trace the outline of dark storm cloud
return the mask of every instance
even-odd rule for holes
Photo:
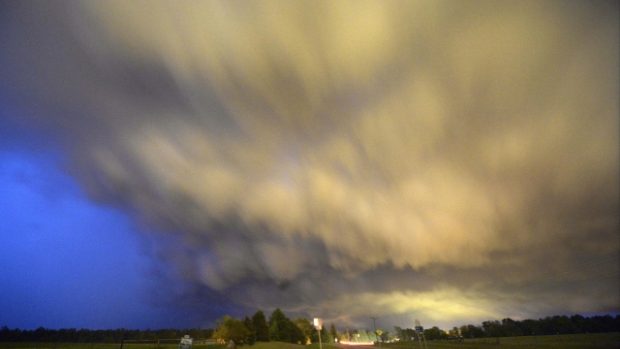
[[[71,155],[73,172],[92,196],[130,209],[142,221],[177,235],[182,244],[161,252],[196,293],[218,291],[244,306],[275,307],[351,322],[371,314],[402,320],[410,315],[443,324],[502,316],[535,316],[555,312],[618,310],[618,89],[618,28],[615,3],[519,2],[486,3],[402,2],[267,2],[152,3],[103,1],[88,3],[64,2],[63,6],[15,4],[3,35],[2,77],[11,87],[14,103],[31,110],[31,122],[61,138]]]

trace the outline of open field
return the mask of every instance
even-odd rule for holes
[[[276,342],[258,342],[251,346],[243,346],[242,349],[319,349],[319,344],[315,343],[308,345],[300,345],[288,343]],[[337,345],[323,343],[323,349],[341,349],[343,346],[335,346]]]
[[[0,349],[120,349],[120,343],[65,343],[43,342],[0,342]],[[251,346],[247,345],[243,346],[237,346],[237,348],[250,349],[319,349],[319,344],[313,344],[306,346],[288,343],[276,342],[259,342]],[[133,343],[124,343],[123,349],[178,349],[178,343],[161,344],[157,345],[153,343],[143,343],[139,344]],[[194,344],[192,349],[225,349],[225,345],[198,345]],[[323,349],[340,349],[335,345],[323,344]]]
[[[61,343],[39,342],[0,342],[0,349],[120,349],[120,343]],[[131,343],[125,343],[122,349],[178,349],[178,343],[159,344],[159,346],[153,343],[143,343],[139,344]],[[224,349],[225,345],[199,345],[193,345],[193,349]]]
[[[65,343],[43,342],[0,342],[0,349],[120,349],[120,343]],[[258,342],[251,346],[247,345],[236,347],[240,349],[319,349],[319,345],[315,343],[307,346],[288,343],[276,342]],[[178,349],[178,343],[159,344],[151,343],[124,343],[123,349]],[[225,349],[225,345],[210,345],[194,344],[192,349]],[[341,347],[324,343],[322,349],[340,349]]]
[[[620,348],[620,332],[615,333],[539,336],[505,337],[499,338],[499,344],[497,338],[467,339],[463,342],[447,341],[428,341],[428,349],[561,349],[565,348],[584,349],[607,349]],[[39,343],[31,342],[20,343],[0,342],[0,349],[120,349],[120,343]],[[252,346],[242,346],[238,348],[253,349],[319,349],[319,344],[314,344],[307,346],[277,342],[257,343]],[[161,344],[157,346],[153,344],[129,344],[125,343],[122,349],[174,349],[178,348],[177,344]],[[382,349],[421,349],[417,342],[383,344]],[[226,346],[214,345],[194,345],[193,349],[224,349]],[[340,346],[323,344],[323,349],[349,348],[347,346]],[[377,347],[357,347],[351,346],[350,348],[361,349],[359,348],[378,349]]]

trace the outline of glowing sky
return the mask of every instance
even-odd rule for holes
[[[132,292],[101,289],[92,301],[122,308],[128,298],[155,298],[161,301],[139,303],[129,326],[150,326],[148,312],[165,313],[183,303],[197,325],[208,324],[224,312],[281,307],[285,312],[334,320],[339,324],[365,324],[369,316],[378,316],[384,325],[412,326],[414,318],[442,327],[508,316],[518,318],[570,313],[616,312],[620,310],[619,138],[618,6],[616,2],[492,1],[455,2],[377,1],[173,1],[4,3],[0,27],[0,99],[5,128],[3,173],[15,173],[10,161],[29,162],[42,144],[63,155],[36,162],[63,177],[55,191],[74,193],[92,212],[50,203],[38,205],[22,198],[33,184],[23,183],[25,193],[15,191],[16,182],[6,181],[1,203],[31,202],[9,216],[1,232],[3,241],[41,248],[57,242],[53,235],[85,237],[70,226],[88,220],[93,238],[121,241],[129,258],[87,247],[85,264],[110,262],[101,271],[106,276],[126,267],[124,279],[137,280]],[[0,259],[13,272],[28,272],[33,265],[8,258]],[[23,302],[53,302],[54,296],[24,295]],[[62,269],[45,272],[58,283],[69,278]],[[28,290],[27,280],[7,278],[6,284]],[[149,264],[143,269],[164,270],[154,279],[134,264]],[[50,215],[62,214],[68,225],[56,226]],[[23,240],[27,234],[45,234],[45,240]],[[158,315],[174,328],[177,318]],[[29,219],[46,228],[34,232]],[[150,282],[178,287],[146,287]],[[84,274],[70,282],[93,280]],[[88,319],[83,326],[103,326]]]

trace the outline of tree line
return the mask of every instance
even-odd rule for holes
[[[218,341],[225,342],[232,340],[236,343],[241,343],[252,344],[258,341],[276,341],[303,344],[314,343],[318,342],[320,337],[322,342],[332,342],[339,337],[335,327],[332,323],[328,332],[323,326],[320,334],[309,320],[305,318],[298,318],[294,320],[289,319],[280,309],[275,309],[267,320],[263,311],[259,310],[251,317],[246,317],[241,320],[226,316],[217,322],[217,327],[213,334],[213,338],[217,339]]]
[[[446,332],[434,327],[424,330],[424,337],[429,340],[440,339],[463,338],[506,337],[538,335],[572,334],[585,333],[601,333],[618,331],[620,328],[620,314],[613,317],[610,315],[586,317],[581,315],[563,316],[556,315],[538,319],[515,320],[507,318],[500,321],[494,320],[485,321],[479,326],[471,324],[455,327]],[[415,340],[415,330],[409,328],[403,329],[399,327],[395,327],[396,336],[402,340]]]
[[[234,341],[240,344],[252,344],[258,341],[276,341],[305,344],[318,341],[319,334],[310,321],[304,318],[290,319],[279,309],[275,309],[271,314],[268,321],[263,311],[259,310],[251,317],[246,317],[242,320],[226,316],[218,321],[216,329],[179,329],[141,330],[117,329],[109,330],[69,329],[49,329],[41,327],[34,330],[11,329],[5,326],[0,328],[0,342],[74,342],[78,343],[117,342],[124,340],[140,340],[177,339],[187,334],[194,338],[212,338],[222,342]],[[321,332],[321,341],[326,342],[333,342],[337,336],[336,327],[332,324],[328,332],[324,326]]]
[[[126,329],[112,329],[102,330],[80,329],[71,328],[67,329],[49,329],[41,327],[31,330],[11,329],[5,326],[0,328],[0,341],[7,342],[65,342],[88,343],[113,343],[120,342],[124,339],[141,340],[173,339],[180,338],[187,333],[194,338],[211,338],[213,333],[213,329],[164,329],[152,330],[148,329],[144,330]]]
[[[0,328],[0,342],[80,342],[85,343],[108,342],[120,342],[127,339],[138,340],[177,339],[187,334],[194,338],[213,338],[223,342],[233,340],[237,343],[253,344],[258,341],[276,341],[305,344],[319,342],[319,333],[307,318],[290,319],[279,309],[275,309],[268,319],[260,309],[253,316],[237,319],[227,316],[218,321],[216,329],[169,329],[149,330],[122,329],[101,330],[79,329],[47,329],[42,327],[32,330],[11,329],[5,326]],[[537,319],[515,320],[508,318],[499,321],[493,320],[485,321],[478,325],[469,324],[453,328],[446,332],[435,326],[424,330],[424,335],[427,340],[443,339],[565,334],[614,332],[620,330],[620,314],[614,317],[610,315],[586,317],[579,315],[570,316],[553,316]],[[383,330],[379,337],[368,331],[348,330],[339,335],[333,323],[327,329],[324,325],[320,335],[322,341],[334,343],[335,339],[353,340],[357,337],[367,340],[375,340],[379,338],[384,341],[395,338],[405,341],[417,340],[415,329],[395,327],[393,334]]]

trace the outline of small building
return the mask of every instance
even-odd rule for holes
[[[192,347],[193,340],[189,335],[185,335],[185,336],[181,338],[181,340],[179,344],[179,349],[191,349]]]

